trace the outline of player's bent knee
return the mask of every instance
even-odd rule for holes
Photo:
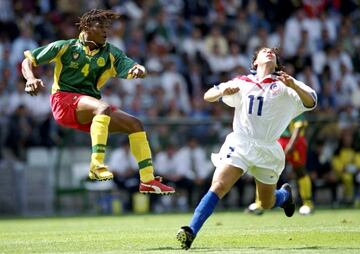
[[[143,131],[144,129],[142,122],[137,118],[136,117],[132,117],[128,124],[129,124],[130,132],[133,133]]]
[[[109,104],[105,103],[100,103],[96,110],[95,109],[95,114],[111,115],[109,114],[111,114],[111,108]]]

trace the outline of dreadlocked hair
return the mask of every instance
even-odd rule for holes
[[[117,20],[120,16],[120,15],[110,10],[93,9],[85,13],[79,18],[79,22],[75,25],[78,25],[80,31],[84,30],[86,26],[87,27],[90,27],[94,22],[98,22],[101,24],[106,24],[111,23],[112,20]]]
[[[275,47],[273,48],[269,48],[275,53],[276,57],[276,63],[275,72],[278,72],[283,70],[284,68],[280,60],[279,53],[280,52],[279,48]],[[252,59],[251,66],[251,70],[256,72],[257,66],[254,65],[254,61],[256,60],[259,53],[262,49],[266,48],[268,47],[259,47],[254,53]]]

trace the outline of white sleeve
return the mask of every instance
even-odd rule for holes
[[[227,105],[231,107],[235,107],[240,105],[241,103],[241,96],[240,92],[237,93],[232,95],[224,96],[222,97],[222,101]]]
[[[227,95],[222,97],[222,101],[226,104],[231,107],[235,107],[241,104],[241,89],[238,93],[231,95]],[[234,87],[239,87],[239,80],[234,79],[227,82],[221,83],[218,86],[214,86],[222,92],[227,88],[230,87],[236,88]]]
[[[315,103],[313,107],[306,107],[303,103],[301,99],[295,90],[286,86],[286,91],[287,95],[291,97],[291,99],[295,101],[298,113],[302,113],[301,112],[313,110],[317,105],[317,97],[316,93],[313,89],[306,85],[302,82],[295,79],[294,78],[295,83],[304,90],[308,92],[312,97]]]

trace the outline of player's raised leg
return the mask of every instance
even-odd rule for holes
[[[130,148],[131,151],[137,161],[139,166],[140,182],[139,191],[142,193],[169,194],[173,194],[175,191],[175,189],[162,183],[161,184],[162,178],[160,177],[154,177],[154,172],[152,159],[150,147],[148,142],[146,133],[140,120],[120,110],[117,110],[110,113],[111,119],[109,130],[111,132],[118,132],[127,133],[129,138]]]
[[[92,180],[110,180],[113,178],[113,174],[108,171],[108,167],[104,164],[105,154],[108,136],[108,129],[111,118],[110,117],[111,108],[108,104],[89,96],[82,96],[79,100],[77,107],[76,112],[77,119],[79,123],[84,124],[91,122],[90,133],[92,145],[92,152],[90,165],[89,178]]]
[[[196,208],[189,226],[184,226],[179,229],[176,236],[181,245],[181,248],[185,249],[189,249],[192,243],[200,229],[209,216],[212,214],[219,200],[225,196],[229,192],[231,188],[238,180],[243,174],[243,170],[230,165],[225,165],[220,167],[215,170],[212,182],[210,189],[201,200]]]
[[[291,187],[289,184],[285,183],[280,189],[276,190],[276,184],[265,184],[255,179],[256,183],[256,187],[259,201],[258,199],[259,206],[265,209],[270,209],[274,207],[279,207],[283,208],[285,213],[288,218],[294,215],[295,209],[295,205],[292,193]]]

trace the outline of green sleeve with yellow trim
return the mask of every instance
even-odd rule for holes
[[[126,79],[128,74],[128,72],[136,63],[135,61],[125,55],[126,54],[119,49],[112,45],[110,45],[110,53],[114,56],[115,60],[114,63],[114,67],[116,71],[116,76],[120,78]]]
[[[37,48],[31,51],[25,51],[24,53],[25,57],[29,58],[33,63],[36,67],[36,65],[45,64],[49,63],[55,59],[58,53],[64,45],[70,44],[68,40],[60,40],[51,43],[47,45]]]

